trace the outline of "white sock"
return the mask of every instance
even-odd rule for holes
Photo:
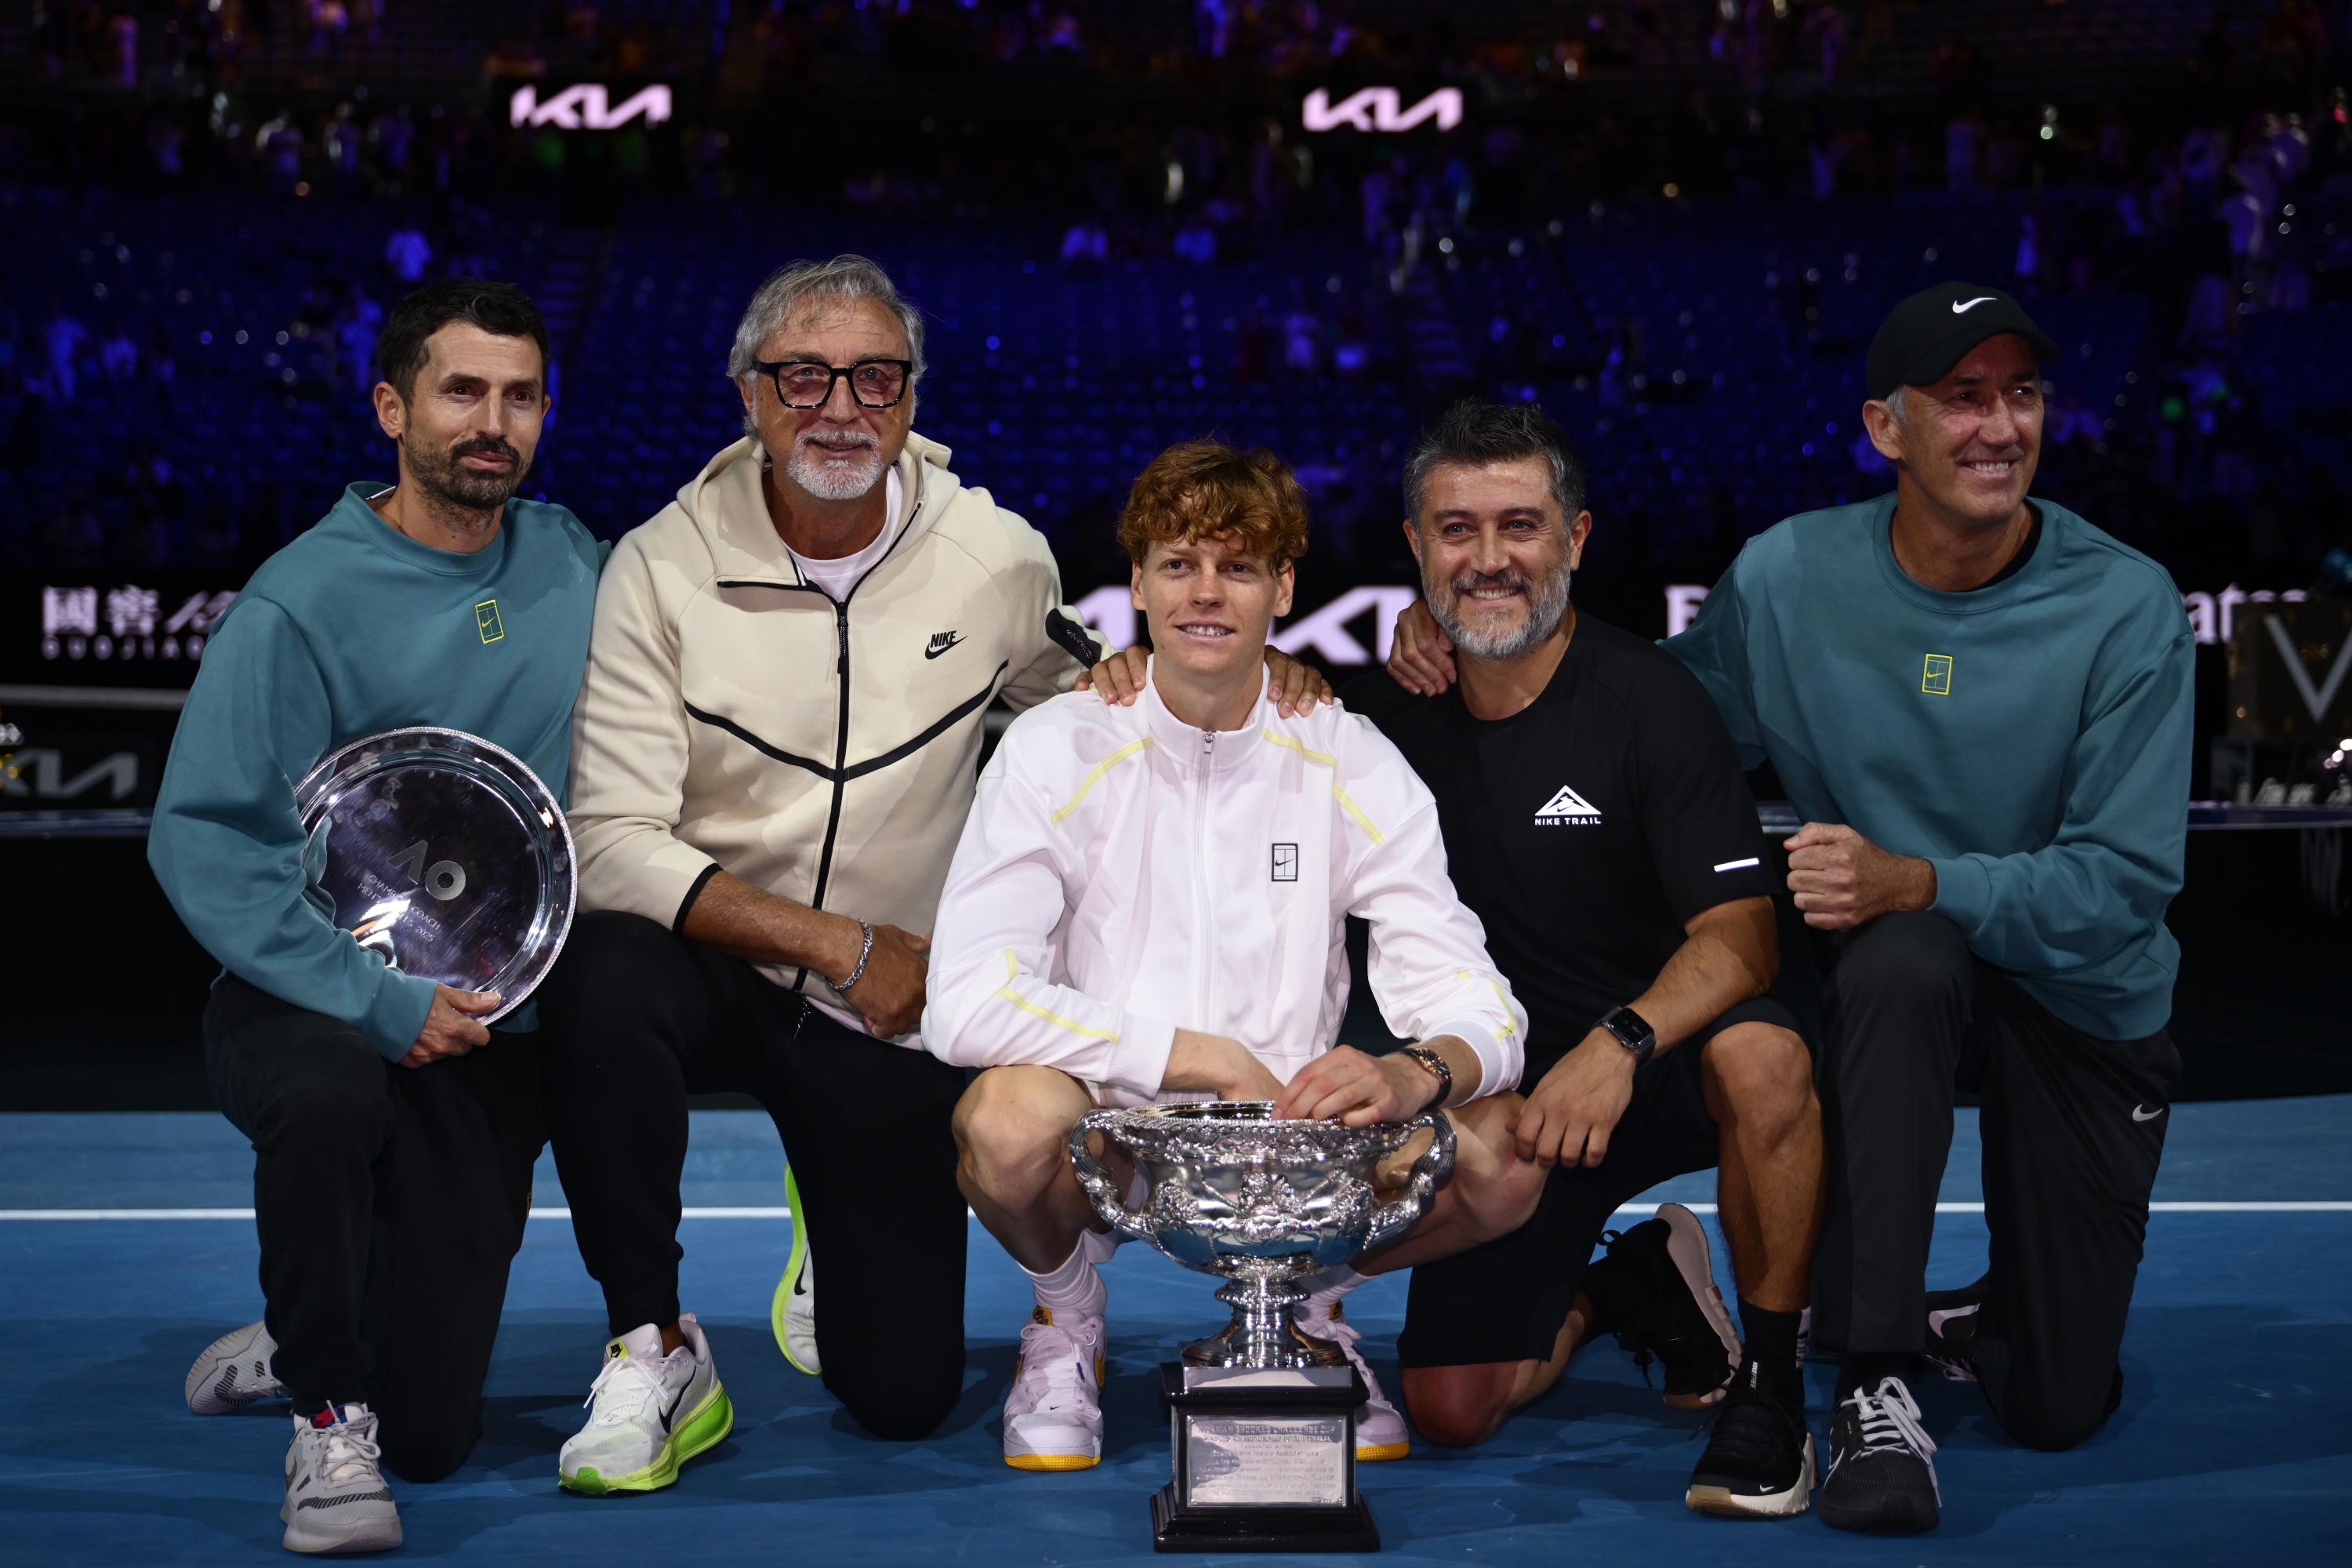
[[[1063,1265],[1049,1272],[1038,1273],[1023,1268],[1033,1279],[1037,1303],[1052,1310],[1058,1320],[1066,1316],[1102,1317],[1107,1302],[1107,1289],[1082,1239]]]
[[[1087,1229],[1081,1232],[1080,1249],[1088,1259],[1098,1266],[1111,1258],[1120,1245],[1128,1238],[1116,1230],[1098,1232]]]
[[[1344,1296],[1365,1281],[1366,1278],[1346,1264],[1330,1266],[1306,1276],[1298,1281],[1299,1286],[1308,1291],[1308,1299],[1294,1310],[1302,1321],[1328,1317],[1333,1308]]]

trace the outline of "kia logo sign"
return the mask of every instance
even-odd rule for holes
[[[542,103],[538,98],[536,86],[527,85],[515,91],[510,100],[510,125],[515,128],[552,125],[564,130],[614,130],[642,113],[647,128],[667,121],[672,116],[672,90],[666,85],[647,86],[615,107],[608,107],[608,89],[599,83],[571,86]]]
[[[1328,132],[1346,125],[1360,132],[1402,132],[1433,119],[1439,131],[1450,131],[1460,124],[1464,117],[1463,98],[1459,89],[1439,88],[1408,110],[1401,110],[1402,96],[1396,88],[1375,87],[1360,89],[1334,107],[1326,89],[1317,89],[1307,96],[1302,110],[1304,130],[1312,132]]]

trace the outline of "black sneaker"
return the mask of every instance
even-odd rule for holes
[[[1761,1376],[1760,1365],[1751,1359],[1741,1367],[1715,1421],[1710,1441],[1691,1479],[1685,1500],[1692,1510],[1727,1518],[1771,1518],[1793,1516],[1807,1510],[1815,1479],[1815,1449],[1803,1415],[1801,1384],[1794,1392]]]
[[[1949,1381],[1972,1384],[1979,1381],[1973,1360],[1979,1318],[1985,1293],[1985,1281],[1981,1279],[1971,1286],[1957,1290],[1927,1293],[1927,1318],[1925,1356]]]
[[[1612,1332],[1645,1372],[1653,1358],[1664,1367],[1664,1404],[1676,1408],[1700,1408],[1721,1401],[1740,1363],[1741,1346],[1713,1279],[1707,1237],[1696,1216],[1683,1205],[1662,1204],[1653,1218],[1622,1233],[1606,1233],[1607,1255],[1589,1269],[1586,1289],[1596,1307],[1595,1332]]]
[[[1822,1483],[1820,1513],[1824,1523],[1845,1530],[1889,1532],[1920,1531],[1935,1528],[1940,1518],[1940,1497],[1931,1458],[1937,1446],[1919,1425],[1919,1410],[1901,1378],[1885,1377],[1874,1392],[1857,1390],[1841,1402],[1831,1429],[1832,1458]]]

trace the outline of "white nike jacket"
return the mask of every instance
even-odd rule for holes
[[[761,448],[749,438],[724,447],[660,514],[622,538],[600,584],[585,677],[574,714],[570,817],[580,862],[580,908],[631,911],[678,930],[709,877],[721,868],[758,888],[807,905],[926,933],[972,788],[987,706],[995,696],[1020,710],[1072,687],[1080,666],[1045,634],[1045,616],[1062,595],[1045,540],[982,489],[961,486],[944,447],[911,434],[897,466],[910,511],[887,552],[839,603],[804,578],[772,523],[761,490]],[[766,979],[802,991],[845,1023],[856,1017],[824,977],[786,966],[760,966]]]
[[[1241,730],[1210,733],[1181,722],[1150,685],[1133,708],[1113,707],[1090,695],[1049,700],[1013,723],[982,776],[938,908],[923,1035],[928,1049],[959,1066],[1049,1065],[1096,1085],[1104,1103],[1133,1105],[1209,1096],[1160,1092],[1178,1026],[1239,1038],[1283,1081],[1337,1042],[1350,984],[1343,919],[1357,914],[1370,922],[1370,983],[1391,1033],[1409,1039],[1457,1035],[1479,1055],[1482,1097],[1516,1087],[1522,1069],[1526,1016],[1485,950],[1483,928],[1451,886],[1433,799],[1400,752],[1367,721],[1333,704],[1286,720],[1264,694]]]

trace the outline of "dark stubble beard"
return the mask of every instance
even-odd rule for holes
[[[428,447],[421,437],[411,434],[403,437],[402,446],[408,467],[421,489],[433,499],[452,507],[478,511],[489,510],[502,506],[520,485],[527,467],[517,448],[501,437],[485,433],[440,450]],[[464,468],[462,458],[476,453],[499,454],[509,458],[511,466],[502,473],[484,473]]]
[[[1564,562],[1556,573],[1538,578],[1512,570],[1491,574],[1466,574],[1444,583],[1425,582],[1425,596],[1434,618],[1459,650],[1484,660],[1507,660],[1525,655],[1545,642],[1558,627],[1569,608],[1571,573]],[[1499,585],[1515,587],[1526,592],[1527,616],[1517,629],[1506,632],[1468,626],[1460,610],[1464,595],[1479,588]]]

